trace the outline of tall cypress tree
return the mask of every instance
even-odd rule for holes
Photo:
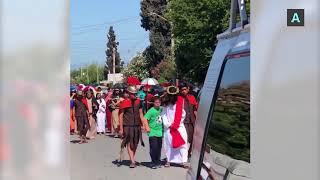
[[[108,40],[107,45],[107,50],[105,51],[106,55],[105,71],[104,76],[105,74],[105,78],[107,78],[108,73],[114,73],[113,70],[113,47],[115,50],[115,72],[118,73],[122,70],[124,64],[125,63],[121,60],[120,55],[117,50],[117,48],[119,44],[120,43],[116,41],[116,36],[114,31],[113,26],[110,26],[109,31],[107,36]]]

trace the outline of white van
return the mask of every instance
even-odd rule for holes
[[[187,174],[187,179],[194,180],[247,180],[251,179],[250,170],[250,28],[243,3],[238,5],[238,1],[234,0],[231,7],[230,28],[225,32],[217,36],[218,42],[209,67],[199,101],[198,115],[196,120],[192,156],[190,161],[191,166]],[[237,9],[242,9],[240,12],[241,21],[237,26],[235,22]]]

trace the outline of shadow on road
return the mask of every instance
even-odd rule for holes
[[[76,144],[80,142],[80,140],[73,140],[69,142]]]

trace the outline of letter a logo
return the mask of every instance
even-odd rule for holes
[[[304,9],[287,9],[287,26],[304,26]]]
[[[300,19],[299,18],[298,13],[294,13],[292,18],[291,23],[296,23],[294,22],[300,23]]]

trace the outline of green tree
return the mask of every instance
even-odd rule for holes
[[[154,67],[158,64],[163,60],[169,58],[171,51],[171,29],[170,24],[167,20],[163,19],[164,16],[167,9],[167,0],[141,0],[141,11],[140,15],[142,19],[141,20],[141,26],[146,30],[150,32],[149,37],[150,42],[150,46],[146,48],[143,54],[147,58],[150,68]]]
[[[120,55],[117,50],[117,48],[119,44],[120,43],[116,41],[116,36],[114,31],[113,26],[110,26],[109,31],[107,36],[108,38],[106,54],[106,60],[104,74],[104,78],[106,79],[109,73],[114,73],[113,70],[113,49],[115,52],[115,72],[118,73],[120,72],[123,67],[124,63],[121,59],[120,56]]]
[[[72,83],[83,84],[94,84],[99,83],[102,79],[103,81],[104,72],[104,68],[103,66],[99,66],[95,64],[91,64],[82,68],[82,70],[80,68],[78,69],[71,70],[70,74],[71,78],[70,79]],[[82,71],[82,75],[81,74]]]
[[[147,67],[148,65],[148,63],[146,59],[142,54],[139,54],[133,58],[130,62],[128,66],[125,68],[124,68],[122,72],[125,80],[130,76],[134,76],[140,79],[141,80],[148,77],[149,75],[149,71]]]
[[[217,41],[216,39],[216,35],[222,32],[226,28],[226,24],[228,24],[228,20],[227,16],[230,8],[230,2],[223,0],[199,0],[195,1],[185,0],[170,0],[169,5],[170,10],[168,11],[167,16],[173,24],[173,30],[175,42],[175,59],[179,75],[184,78],[194,82],[202,82],[204,81],[208,66],[213,53],[213,50]]]

